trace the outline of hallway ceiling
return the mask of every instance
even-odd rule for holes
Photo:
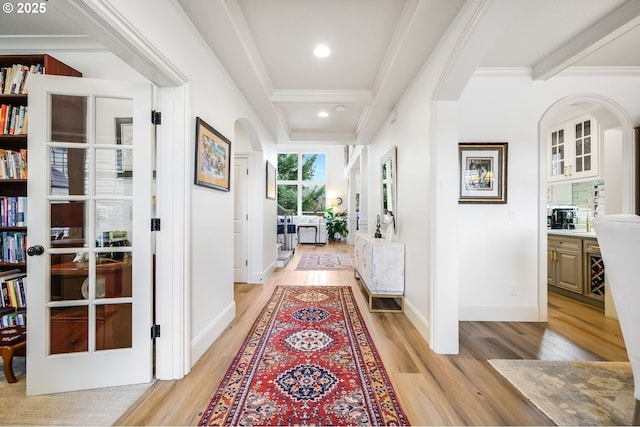
[[[366,144],[384,122],[390,118],[395,106],[459,14],[469,7],[479,7],[475,21],[477,25],[464,35],[480,41],[490,25],[481,26],[493,8],[504,11],[497,37],[483,47],[483,55],[475,55],[473,68],[488,71],[527,71],[536,80],[548,80],[569,67],[583,73],[603,73],[602,67],[624,67],[623,72],[638,72],[640,65],[640,0],[321,0],[176,0],[211,49],[279,143],[312,143]],[[68,20],[50,1],[47,13],[28,21],[13,19],[7,14],[0,14],[0,53],[48,49],[96,49],[91,28],[68,24]],[[321,42],[331,47],[331,55],[326,58],[316,58],[311,51]],[[327,111],[329,117],[318,117],[319,111]]]

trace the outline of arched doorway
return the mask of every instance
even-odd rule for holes
[[[612,194],[618,194],[619,198],[612,198],[609,211],[604,213],[632,213],[635,209],[635,182],[636,178],[635,163],[635,134],[630,118],[622,108],[610,99],[597,95],[584,95],[578,94],[565,97],[552,104],[543,115],[539,123],[539,174],[540,178],[539,195],[539,293],[540,320],[545,321],[547,317],[547,299],[547,211],[549,166],[548,137],[551,127],[562,121],[586,114],[595,118],[600,126],[599,136],[603,139],[600,145],[603,151],[601,159],[599,177],[607,173],[612,184]],[[615,146],[619,154],[610,153],[610,157],[617,156],[619,160],[618,168],[614,170],[606,159],[607,153],[605,148]],[[609,164],[609,172],[604,168]]]

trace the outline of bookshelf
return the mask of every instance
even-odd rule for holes
[[[27,199],[28,156],[28,82],[32,73],[81,77],[81,73],[47,54],[30,54],[26,55],[0,55],[0,292],[0,329],[16,326],[23,327],[26,322],[26,259],[28,218]],[[11,368],[11,362],[14,352],[24,351],[25,337],[21,342],[8,346],[1,347],[5,368],[5,375]]]

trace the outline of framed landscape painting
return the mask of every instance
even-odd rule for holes
[[[459,143],[460,188],[459,203],[486,203],[503,204],[507,202],[507,143]]]
[[[196,138],[195,169],[195,184],[212,188],[224,191],[230,191],[230,158],[231,142],[205,122],[200,117],[196,117]]]

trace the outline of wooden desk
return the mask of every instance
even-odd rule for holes
[[[88,351],[88,307],[84,306],[53,309],[51,317],[51,354],[84,351]],[[131,347],[131,304],[102,304],[96,306],[96,350]],[[104,278],[105,290],[104,298],[132,297],[132,264],[120,261],[111,260],[110,261],[96,265],[96,281]],[[88,262],[67,262],[50,266],[52,279],[58,275],[62,280],[62,294],[64,300],[83,299],[82,294],[78,292],[77,285],[78,281],[69,281],[71,290],[65,288],[65,279],[72,279],[77,278],[83,280],[88,276]]]

